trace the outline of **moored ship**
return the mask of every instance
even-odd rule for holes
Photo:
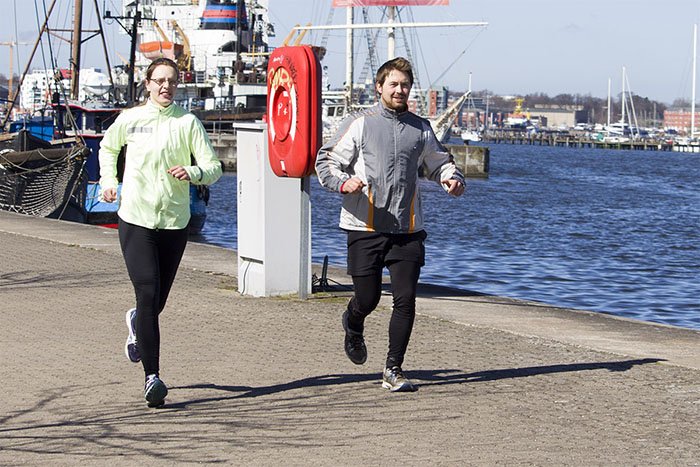
[[[138,53],[135,61],[136,82],[141,81],[146,68],[153,58],[162,56],[174,59],[179,65],[181,73],[176,100],[194,112],[204,121],[213,116],[217,119],[245,119],[258,118],[264,113],[266,100],[266,75],[269,37],[274,36],[274,29],[268,18],[268,0],[248,1],[232,0],[124,0],[123,13],[125,17],[134,17],[138,8],[142,19],[137,30]]]

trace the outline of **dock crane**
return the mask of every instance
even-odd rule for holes
[[[9,47],[10,54],[9,63],[8,91],[8,96],[12,95],[13,89],[13,55],[14,47],[18,45],[27,45],[30,43],[26,42],[4,41],[0,43],[0,45]]]
[[[170,23],[173,28],[178,34],[181,38],[183,43],[183,50],[181,55],[178,59],[178,66],[181,71],[191,71],[191,52],[189,39],[185,33],[179,25],[175,20],[171,20]]]
[[[170,42],[170,40],[160,26],[157,20],[153,20],[153,25],[156,30],[159,34],[160,35],[163,42]]]

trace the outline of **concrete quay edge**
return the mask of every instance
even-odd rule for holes
[[[663,363],[700,371],[700,331],[608,315],[601,313],[556,307],[541,303],[482,294],[464,290],[420,283],[417,301],[417,313],[471,327],[490,329],[527,337],[545,339],[599,351],[639,358],[659,359]],[[113,229],[0,211],[0,232],[8,233],[121,255],[117,231]],[[190,241],[180,267],[233,277],[237,277],[237,255],[234,250]],[[329,292],[349,295],[351,281],[341,268],[328,267],[328,280],[332,283]],[[386,290],[380,305],[391,306],[391,295]],[[315,275],[320,275],[320,265],[313,265]]]

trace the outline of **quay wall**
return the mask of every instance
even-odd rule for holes
[[[445,145],[453,156],[457,166],[467,178],[488,178],[490,159],[490,152],[488,147],[480,146],[458,145]]]
[[[236,133],[225,133],[219,132],[217,133],[209,133],[212,144],[217,155],[223,166],[223,170],[229,172],[236,172],[237,168],[236,157]]]
[[[460,169],[467,177],[482,178],[488,177],[489,163],[489,149],[485,147],[460,145],[446,145],[455,158],[455,162]],[[224,171],[229,172],[237,172],[236,133],[208,133],[219,159],[222,163]]]

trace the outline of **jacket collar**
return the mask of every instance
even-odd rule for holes
[[[410,113],[408,109],[402,112],[398,112],[387,107],[384,104],[380,99],[377,105],[378,105],[381,110],[382,115],[388,118],[399,118],[406,115]]]
[[[167,107],[162,107],[148,98],[146,102],[146,106],[151,112],[155,112],[159,113],[163,115],[171,115],[174,111],[176,104],[172,103]]]

